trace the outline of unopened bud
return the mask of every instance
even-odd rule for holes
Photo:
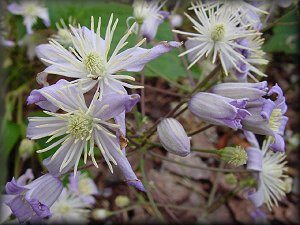
[[[109,215],[110,217],[110,211],[106,210],[107,209],[103,209],[97,208],[99,209],[94,209],[91,214],[91,217],[95,220],[102,220],[106,219]]]
[[[27,139],[23,139],[20,144],[19,147],[19,153],[23,160],[24,160],[31,156],[33,152],[34,148],[34,141]]]
[[[234,174],[230,173],[228,175],[227,173],[224,177],[226,183],[230,185],[236,185],[237,183],[237,178]]]
[[[119,207],[124,207],[129,205],[130,204],[130,200],[127,196],[123,195],[118,195],[120,196],[117,196],[115,200],[115,204]]]
[[[158,124],[157,129],[158,135],[161,143],[164,148],[171,153],[178,155],[183,157],[188,155],[190,152],[190,139],[187,135],[183,127],[176,119],[172,118],[167,118],[165,119],[164,119]]]
[[[245,150],[239,146],[235,147],[227,147],[221,150],[219,150],[219,155],[221,160],[236,167],[246,164],[248,158],[247,154]]]

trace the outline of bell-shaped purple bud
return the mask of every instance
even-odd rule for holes
[[[190,99],[188,108],[191,112],[201,119],[209,123],[216,125],[227,126],[235,130],[242,128],[241,121],[242,121],[251,114],[245,109],[244,109],[247,103],[248,99],[234,99],[221,96],[216,94],[201,92],[199,92]]]
[[[157,132],[161,143],[164,148],[171,153],[178,155],[183,157],[188,155],[190,152],[190,139],[187,135],[183,127],[176,119],[172,118],[165,118],[167,119],[163,119],[158,125],[157,128]]]

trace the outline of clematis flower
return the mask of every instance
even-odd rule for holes
[[[256,30],[260,30],[262,28],[262,24],[260,19],[261,15],[265,15],[269,13],[255,6],[255,4],[251,4],[251,2],[249,2],[242,0],[218,0],[216,1],[212,0],[204,5],[208,8],[220,8],[220,11],[223,11],[227,13],[233,14],[237,14],[241,15],[241,22],[245,25],[250,26]]]
[[[54,40],[50,41],[51,48],[47,45],[43,45],[39,46],[39,51],[44,53],[42,60],[50,65],[42,72],[66,76],[66,77],[77,78],[74,83],[80,81],[84,91],[85,92],[96,86],[100,89],[100,99],[103,95],[104,85],[113,89],[113,84],[117,83],[129,88],[141,88],[141,86],[134,85],[126,83],[124,80],[136,80],[128,75],[116,74],[122,71],[127,71],[136,72],[141,71],[146,63],[171,50],[173,48],[182,45],[177,42],[162,42],[151,49],[146,49],[138,47],[145,41],[140,42],[132,48],[130,48],[120,53],[120,50],[127,45],[126,40],[133,30],[135,25],[132,26],[128,31],[120,40],[113,52],[109,55],[111,43],[118,22],[118,18],[113,24],[113,15],[111,15],[106,31],[104,39],[100,37],[101,19],[100,17],[95,34],[94,25],[94,20],[92,16],[91,21],[91,31],[85,27],[75,28],[71,26],[72,34],[72,43],[75,48],[69,48],[70,51],[66,50],[61,44]],[[118,89],[114,91],[120,92]]]
[[[89,221],[89,214],[91,209],[90,209],[92,205],[83,201],[82,200],[78,195],[76,195],[72,192],[66,188],[63,188],[62,192],[57,201],[52,205],[50,209],[52,214],[50,217],[47,221],[47,223],[52,224],[62,223],[65,224],[87,224]]]
[[[44,6],[37,1],[21,1],[20,4],[14,3],[12,3],[8,5],[8,9],[12,14],[19,15],[23,16],[23,23],[26,27],[27,34],[33,34],[32,27],[37,21],[37,17],[38,18],[42,19],[44,24],[48,27],[50,26],[50,21],[48,11]]]
[[[40,221],[40,220],[50,216],[51,214],[49,209],[59,196],[63,188],[62,182],[56,177],[50,174],[46,174],[38,178],[27,184],[25,183],[28,179],[28,174],[23,175],[25,176],[19,178],[17,181],[13,178],[11,181],[6,184],[5,189],[6,193],[11,196],[9,200],[5,202],[10,208],[13,214],[16,216],[20,223],[24,223],[30,221]]]
[[[216,125],[227,126],[235,130],[243,128],[241,123],[244,119],[250,115],[250,114],[245,108],[248,100],[246,98],[242,99],[233,99],[214,94],[210,93],[200,92],[193,96],[189,102],[188,109],[194,114],[201,119],[209,123]]]
[[[87,174],[85,173],[81,173],[79,170],[76,175],[75,177],[74,174],[71,173],[69,177],[69,190],[81,198],[82,201],[88,204],[94,204],[95,202],[95,197],[94,199],[93,195],[99,195],[99,191],[93,179],[89,178]]]
[[[185,44],[188,50],[178,56],[183,56],[187,54],[191,55],[192,62],[188,68],[190,68],[204,57],[208,57],[212,56],[212,62],[215,63],[218,57],[222,65],[225,74],[227,74],[229,68],[234,68],[238,71],[241,71],[237,64],[241,61],[246,64],[250,64],[245,59],[245,57],[239,52],[235,50],[240,49],[244,49],[252,51],[252,49],[241,45],[236,42],[236,40],[247,37],[254,36],[258,34],[255,30],[249,29],[249,26],[241,24],[241,15],[237,14],[238,13],[233,14],[224,10],[205,7],[200,1],[196,5],[192,2],[192,8],[196,15],[198,20],[196,20],[189,15],[185,14],[193,24],[195,30],[199,33],[185,32],[186,31],[173,30],[173,32],[189,36]]]
[[[245,132],[246,137],[253,146],[246,148],[248,156],[247,169],[253,171],[254,175],[257,179],[257,188],[256,192],[250,192],[248,196],[249,200],[253,203],[255,207],[259,207],[266,203],[269,210],[271,210],[274,205],[278,206],[278,200],[285,196],[286,192],[286,186],[285,181],[288,177],[286,174],[287,169],[285,160],[286,154],[278,152],[274,153],[270,148],[271,139],[269,138],[264,141],[261,149],[253,133],[249,132]]]
[[[161,9],[164,5],[166,1],[154,0],[150,1],[142,0],[135,0],[133,4],[133,17],[129,17],[127,20],[127,25],[130,19],[134,19],[137,23],[135,28],[136,32],[140,32],[139,35],[146,38],[148,42],[152,41],[154,38],[157,32],[158,27],[163,21],[165,19],[169,16],[169,12],[165,11],[161,11]]]
[[[94,154],[94,145],[97,145],[110,169],[113,173],[113,169],[111,162],[119,167],[123,171],[125,178],[129,177],[136,187],[144,191],[143,186],[137,178],[124,154],[121,150],[120,142],[116,134],[120,127],[120,125],[110,122],[109,120],[129,110],[136,104],[139,99],[139,95],[135,94],[131,95],[119,94],[118,98],[113,94],[106,94],[101,101],[97,99],[97,92],[89,106],[85,102],[81,87],[69,84],[59,89],[53,95],[43,89],[39,93],[53,105],[62,109],[66,113],[56,113],[43,111],[51,117],[30,117],[27,132],[27,137],[31,139],[38,139],[49,136],[47,143],[51,141],[56,137],[58,140],[37,152],[45,152],[50,150],[57,146],[60,146],[53,156],[44,160],[44,164],[48,169],[51,174],[55,174],[67,172],[70,168],[74,167],[74,175],[76,175],[77,167],[82,154],[84,155],[84,162],[85,164],[89,155],[94,165],[98,167]]]
[[[283,138],[285,127],[289,118],[283,115],[287,112],[287,106],[285,102],[285,98],[282,91],[280,87],[276,83],[269,91],[267,95],[270,96],[274,94],[277,95],[277,99],[275,101],[269,100],[271,99],[260,98],[247,103],[246,109],[251,113],[251,116],[247,117],[242,122],[243,129],[256,133],[256,134],[272,136],[272,141],[270,147],[274,151],[278,151],[283,152],[285,148],[285,143]]]

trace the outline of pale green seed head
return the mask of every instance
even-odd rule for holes
[[[67,133],[69,133],[76,139],[81,139],[81,140],[85,139],[89,139],[90,134],[92,130],[92,121],[93,121],[91,117],[81,112],[76,112],[75,114],[71,115],[68,121],[68,129]]]
[[[105,75],[107,71],[106,70],[105,63],[104,61],[99,54],[95,52],[90,52],[92,53],[87,54],[83,61],[83,63],[87,71],[96,78],[99,78],[104,76]]]
[[[219,151],[219,153],[220,159],[236,167],[246,164],[248,158],[247,154],[245,150],[239,146],[235,147],[227,147]]]
[[[221,41],[224,37],[225,33],[225,28],[224,24],[216,24],[213,29],[211,33],[211,39],[215,42]]]

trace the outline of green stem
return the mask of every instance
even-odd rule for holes
[[[200,166],[192,165],[188,164],[173,160],[159,154],[158,154],[151,152],[147,151],[149,152],[146,153],[156,157],[166,161],[180,165],[187,167],[192,168],[203,170],[213,171],[214,172],[235,173],[249,173],[249,171],[245,170],[240,170],[228,169],[224,169],[209,167]]]

